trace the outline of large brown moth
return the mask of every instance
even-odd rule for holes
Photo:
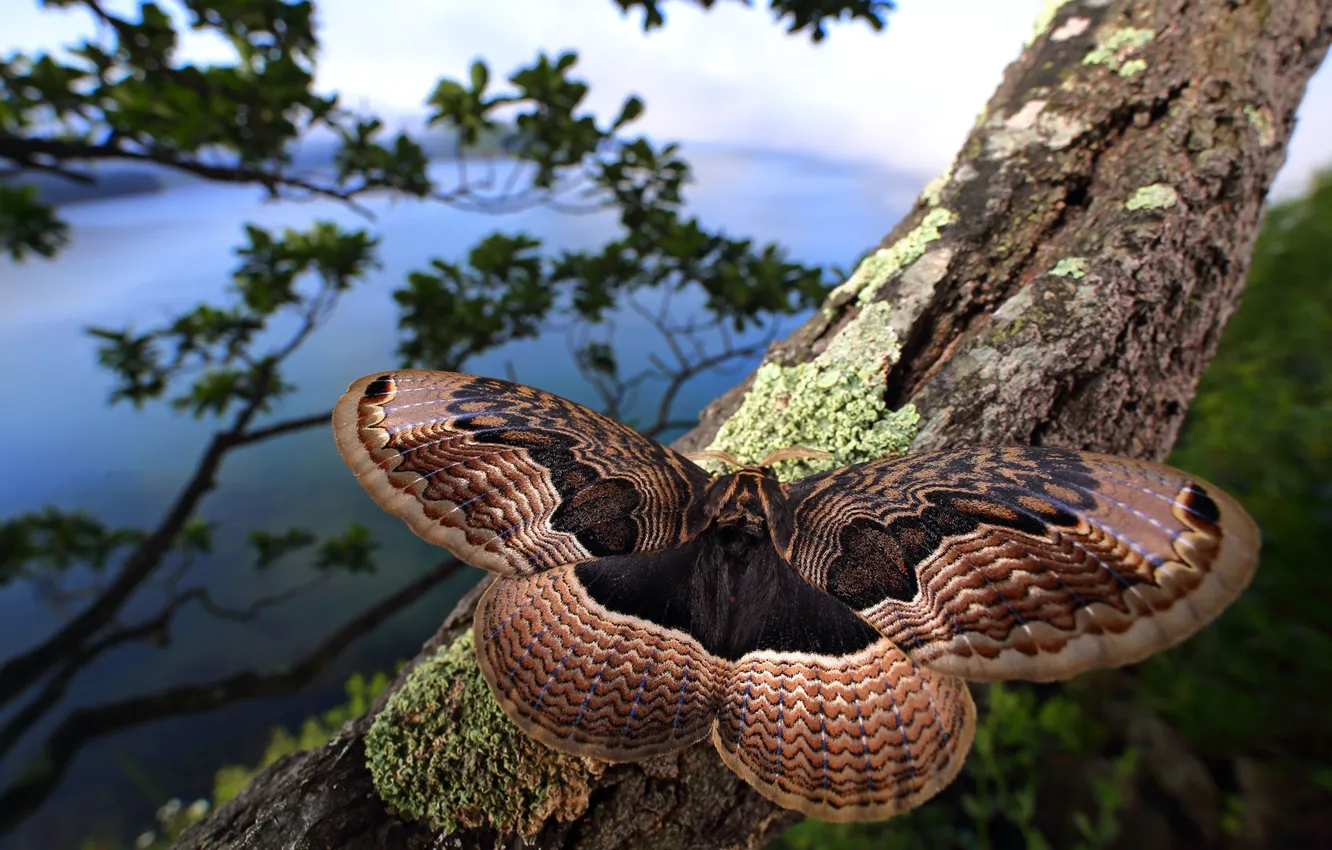
[[[353,383],[337,404],[332,419],[339,451],[373,499],[425,539],[498,576],[476,608],[476,656],[498,702],[520,728],[556,750],[622,762],[673,750],[710,736],[726,765],[776,803],[827,820],[879,820],[919,805],[953,781],[972,742],[976,711],[964,680],[1049,680],[1133,662],[1184,639],[1217,615],[1249,583],[1257,562],[1259,530],[1238,503],[1211,485],[1163,465],[1063,449],[1014,447],[959,450],[870,461],[782,484],[763,463],[714,478],[685,456],[585,407],[536,389],[494,379],[444,372],[402,370],[372,374]]]

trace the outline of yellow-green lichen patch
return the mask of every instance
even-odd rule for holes
[[[1139,188],[1125,203],[1125,208],[1129,210],[1154,209],[1170,208],[1178,203],[1178,195],[1175,189],[1167,184],[1158,183]]]
[[[1132,56],[1139,49],[1151,42],[1156,36],[1155,30],[1135,28],[1112,28],[1099,33],[1095,46],[1083,59],[1083,64],[1096,65],[1104,65],[1126,77],[1131,76],[1146,68],[1146,62],[1140,59],[1133,60]]]
[[[1275,142],[1276,136],[1272,111],[1266,107],[1259,108],[1252,105],[1245,105],[1242,110],[1249,124],[1257,131],[1259,143],[1263,147],[1268,147]]]
[[[929,207],[937,207],[941,199],[941,193],[952,177],[953,166],[951,164],[946,171],[927,183],[920,195]]]
[[[913,405],[889,412],[883,397],[886,370],[901,355],[897,337],[888,325],[889,305],[881,301],[869,304],[833,338],[826,350],[812,361],[785,368],[771,362],[760,367],[740,409],[722,426],[709,449],[728,451],[744,463],[755,463],[774,450],[798,445],[830,452],[830,460],[803,459],[779,462],[774,472],[785,481],[823,470],[904,452],[914,438],[919,416]]]
[[[1076,279],[1080,279],[1085,276],[1089,267],[1088,261],[1084,258],[1078,257],[1069,257],[1060,260],[1049,273],[1054,276],[1063,277],[1072,277]]]
[[[367,761],[379,794],[408,820],[424,819],[448,833],[463,828],[489,827],[506,834],[533,835],[550,816],[571,821],[586,809],[591,779],[605,768],[599,761],[559,754],[520,732],[497,705],[477,665],[472,634],[470,630],[417,667],[376,718],[366,738]]]
[[[930,243],[941,238],[941,228],[954,221],[955,215],[947,208],[935,207],[926,214],[916,228],[890,246],[875,252],[863,261],[846,285],[857,284],[855,289],[859,294],[859,302],[863,305],[871,301],[881,285],[893,274],[921,257]]]
[[[1130,59],[1121,66],[1118,72],[1121,77],[1129,78],[1144,70],[1148,67],[1146,61],[1141,59]]]
[[[1050,25],[1058,12],[1069,0],[1046,0],[1045,4],[1038,13],[1033,26],[1033,31],[1026,43],[1030,44],[1041,36]]]

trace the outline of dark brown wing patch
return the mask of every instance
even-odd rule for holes
[[[382,508],[402,517],[418,535],[453,552],[468,563],[503,575],[520,574],[618,553],[661,551],[683,543],[695,530],[688,527],[688,510],[701,496],[709,480],[706,473],[679,454],[606,417],[554,395],[504,381],[445,372],[400,370],[365,377],[353,383],[334,408],[333,427],[339,450],[369,493]]]
[[[810,583],[842,599],[924,665],[974,679],[1060,679],[1091,668],[1128,664],[1187,637],[1220,612],[1250,580],[1257,561],[1258,532],[1243,509],[1220,491],[1181,472],[1160,465],[1058,449],[1006,448],[947,452],[860,464],[800,481],[788,486],[796,531],[784,555]]]

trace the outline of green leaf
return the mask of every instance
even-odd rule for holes
[[[964,794],[961,799],[962,810],[970,817],[979,821],[988,821],[993,817],[997,810],[996,802],[992,798],[969,794]]]
[[[266,569],[288,555],[313,545],[317,538],[307,530],[299,528],[291,528],[279,534],[275,534],[261,530],[250,531],[249,541],[255,553],[256,566],[260,569]]]
[[[0,181],[0,250],[6,251],[15,262],[23,261],[32,253],[50,259],[69,242],[68,226],[56,216],[54,208],[37,200],[37,187],[32,185],[15,185]]]
[[[484,92],[489,80],[489,71],[487,66],[482,60],[475,60],[470,67],[471,94],[478,97]]]
[[[614,378],[618,371],[617,359],[613,348],[607,343],[599,341],[592,341],[581,348],[574,354],[581,368],[593,374]]]
[[[46,507],[39,511],[23,514],[0,522],[0,584],[7,583],[22,574],[27,567],[33,564],[63,572],[76,565],[83,565],[99,571],[105,569],[120,549],[136,545],[144,539],[144,533],[137,529],[107,527],[102,521],[83,511],[67,512],[54,507]]]
[[[328,538],[319,545],[315,561],[316,567],[322,570],[341,569],[352,573],[371,572],[375,570],[375,564],[371,553],[379,546],[373,539],[369,529],[359,524],[353,524],[340,536]]]
[[[176,547],[182,552],[187,554],[211,552],[212,547],[212,532],[217,524],[200,518],[193,518],[183,526],[177,537]]]
[[[636,96],[631,96],[625,100],[620,112],[612,125],[612,130],[618,130],[625,125],[639,118],[643,113],[645,108],[642,100]]]

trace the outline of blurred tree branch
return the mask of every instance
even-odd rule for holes
[[[676,323],[672,321],[673,289],[661,292],[657,308],[649,309],[632,293],[626,300],[627,305],[657,333],[673,361],[668,363],[655,353],[648,354],[649,366],[627,377],[621,375],[612,339],[615,332],[614,322],[605,322],[605,339],[593,340],[591,326],[580,324],[570,330],[570,351],[573,362],[601,399],[600,409],[607,415],[632,424],[645,435],[655,438],[668,431],[692,428],[697,420],[676,418],[675,407],[680,393],[689,382],[704,373],[739,376],[745,364],[754,362],[780,333],[780,325],[774,318],[760,339],[742,345],[736,341],[726,321],[715,317]],[[660,393],[653,418],[639,423],[626,417],[648,388],[658,388]]]
[[[463,567],[450,557],[334,630],[316,649],[285,669],[269,673],[245,672],[206,684],[184,686],[72,712],[46,737],[33,769],[26,771],[0,794],[0,831],[6,831],[32,811],[54,790],[78,750],[90,741],[114,732],[162,718],[207,711],[236,701],[292,693],[304,687],[335,657],[354,641],[368,634]],[[48,709],[61,696],[52,685],[69,681],[58,677],[0,733],[0,743],[11,744],[10,738],[21,732],[20,720]],[[140,627],[120,633],[122,637],[108,641],[107,645],[150,634],[165,642],[172,609]]]

